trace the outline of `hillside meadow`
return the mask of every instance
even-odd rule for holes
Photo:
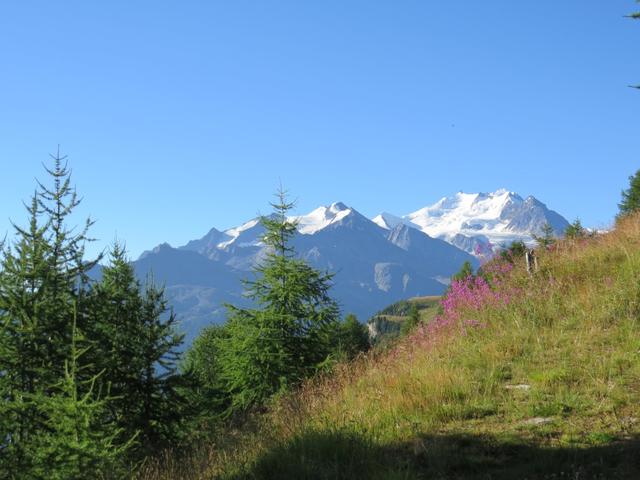
[[[169,454],[144,466],[139,479],[343,478],[402,479],[424,478],[447,479],[557,478],[570,479],[640,478],[640,215],[621,221],[612,232],[583,239],[558,242],[548,251],[539,253],[539,270],[530,276],[521,262],[495,262],[485,266],[487,282],[471,286],[444,305],[443,313],[427,324],[423,323],[388,350],[367,354],[307,383],[297,392],[274,401],[266,413],[255,414],[246,425],[220,435],[218,443],[207,445],[179,458]]]

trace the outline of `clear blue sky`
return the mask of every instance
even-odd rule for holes
[[[81,214],[91,214],[98,222],[92,233],[107,244],[116,236],[126,241],[133,256],[165,240],[176,246],[205,233],[211,227],[228,228],[268,210],[267,204],[280,179],[299,201],[299,213],[340,199],[370,217],[384,210],[404,215],[455,191],[492,191],[502,186],[526,195],[531,193],[570,219],[579,216],[585,224],[596,226],[610,223],[628,176],[639,167],[640,92],[626,87],[640,80],[640,23],[622,17],[638,6],[631,0],[451,1],[404,0],[246,1],[62,1],[24,1],[0,3],[0,234],[10,229],[9,220],[25,222],[21,201],[28,198],[49,154],[60,144],[70,160],[78,190],[85,197]]]

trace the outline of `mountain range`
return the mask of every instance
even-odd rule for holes
[[[441,294],[446,288],[450,277],[468,260],[476,268],[484,257],[516,240],[532,242],[534,235],[540,234],[545,224],[549,224],[559,236],[569,223],[564,218],[533,197],[522,198],[506,189],[490,193],[459,193],[404,216],[383,213],[370,220],[353,208],[339,202],[317,208],[306,215],[290,217],[298,223],[298,233],[292,241],[299,256],[317,268],[334,272],[332,295],[340,302],[343,312],[353,312],[363,321],[380,309],[398,300],[409,297]],[[248,307],[251,303],[243,294],[242,279],[251,278],[251,268],[266,254],[261,238],[264,230],[257,217],[237,227],[222,231],[213,228],[202,237],[176,248],[165,243],[143,253],[134,264],[138,276],[143,278],[152,273],[155,281],[165,284],[168,299],[181,319],[181,324],[189,343],[203,326],[225,321],[225,302]]]
[[[532,196],[523,199],[516,193],[503,189],[490,193],[466,193],[460,192],[451,197],[444,197],[434,204],[400,217],[384,212],[372,220],[383,228],[390,229],[401,223],[421,231],[433,237],[442,239],[476,256],[486,256],[519,240],[532,244],[535,235],[542,235],[545,223],[551,226],[556,236],[561,236],[568,225],[566,219]]]

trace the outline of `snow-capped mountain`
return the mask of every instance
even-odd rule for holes
[[[389,230],[381,227],[352,208],[339,202],[313,210],[308,214],[290,218],[297,222],[299,234],[292,241],[298,255],[317,268],[335,272],[332,294],[339,302],[344,312],[353,312],[363,321],[383,307],[400,299],[414,296],[439,294],[444,291],[448,279],[466,261],[479,264],[474,257],[442,240],[433,238],[418,230],[401,225]],[[236,227],[223,231],[212,229],[204,236],[177,248],[164,244],[143,254],[135,264],[136,270],[141,278],[152,271],[156,280],[165,283],[168,298],[183,321],[183,328],[191,339],[205,324],[223,322],[225,314],[224,303],[247,305],[250,301],[242,296],[242,278],[250,278],[252,268],[267,252],[261,238],[265,230],[257,218]]]
[[[298,233],[292,241],[298,255],[317,268],[335,272],[332,294],[339,302],[344,312],[353,312],[363,321],[383,307],[404,298],[423,295],[436,295],[443,292],[450,277],[467,261],[478,267],[480,254],[520,238],[528,241],[549,222],[559,234],[567,226],[566,220],[532,197],[524,199],[512,192],[500,190],[489,194],[459,194],[442,199],[434,204],[402,217],[384,213],[370,220],[351,207],[339,202],[320,207],[305,215],[290,217],[298,223]],[[242,278],[250,278],[252,268],[267,252],[261,238],[265,230],[258,219],[253,219],[224,232],[213,228],[202,237],[177,248],[163,244],[143,254],[135,264],[136,272],[142,278],[152,271],[156,280],[165,284],[168,298],[182,320],[184,329],[189,340],[206,324],[224,322],[225,314],[224,304],[249,305],[250,300],[243,296]]]
[[[386,213],[380,214],[372,220],[384,229],[391,229],[400,224],[415,228],[433,237],[442,239],[472,254],[483,255],[509,245],[512,241],[521,240],[531,244],[534,235],[540,235],[545,224],[550,224],[557,236],[562,234],[568,223],[561,215],[549,209],[541,202],[531,196],[524,199],[515,193],[504,189],[491,193],[458,193],[451,197],[444,197],[434,204],[401,217]]]
[[[294,216],[290,219],[298,224],[298,231],[303,234],[310,235],[315,233],[327,227],[332,224],[339,222],[352,213],[352,210],[341,202],[337,202],[327,206],[322,206],[303,216]]]

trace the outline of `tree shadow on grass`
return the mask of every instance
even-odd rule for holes
[[[391,446],[376,445],[356,434],[339,432],[331,434],[312,432],[275,447],[263,455],[243,474],[232,477],[236,479],[309,479],[475,479],[479,480],[528,479],[600,480],[611,479],[640,479],[640,436],[612,441],[608,444],[584,448],[559,447],[555,448],[541,447],[525,443],[521,440],[483,436],[461,435],[423,435],[408,443]]]

